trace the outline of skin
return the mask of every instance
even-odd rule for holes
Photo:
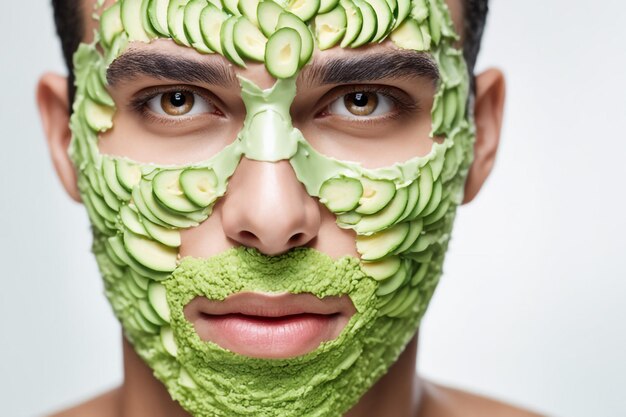
[[[181,256],[209,257],[239,245],[254,247],[268,255],[280,254],[299,246],[309,246],[336,258],[347,255],[358,257],[354,244],[355,237],[352,231],[341,229],[335,224],[335,216],[306,192],[287,161],[271,163],[243,159],[230,180],[228,193],[216,204],[213,214],[200,226],[182,231]],[[386,375],[372,387],[346,416],[391,415],[400,417],[419,416],[537,416],[504,404],[425,381],[414,373],[417,357],[417,334]],[[124,341],[124,383],[118,388],[82,405],[55,415],[59,417],[86,416],[178,417],[187,416],[134,351],[128,342]],[[505,90],[504,79],[501,71],[490,69],[477,76],[474,112],[477,130],[475,157],[466,182],[464,204],[475,198],[492,169],[500,136]],[[80,201],[74,168],[66,153],[72,135],[68,126],[69,120],[66,78],[55,74],[44,74],[38,84],[37,99],[54,166],[65,189],[74,200]],[[146,125],[130,112],[120,109],[114,120],[115,128],[104,134],[100,147],[102,153],[127,156],[140,161],[166,163],[182,163],[205,159],[217,151],[209,146],[178,152],[125,140],[130,137],[146,137]],[[386,133],[394,140],[385,148],[360,149],[357,158],[367,167],[379,167],[414,156],[428,153],[429,145],[423,142],[409,148],[402,141],[407,131],[430,130],[429,112],[423,111],[409,120],[372,127]],[[320,122],[310,117],[312,107],[327,90],[299,82],[297,99],[292,108],[294,125],[303,131],[321,151],[341,159],[354,158],[354,148],[342,148],[318,134]],[[244,116],[244,110],[237,89],[213,90],[231,111],[232,118],[219,134],[234,138]],[[116,85],[110,92],[117,103],[128,102],[134,91],[160,83],[140,77],[132,83]],[[358,53],[393,52],[393,47],[386,43],[350,51],[334,48],[315,55],[315,59],[323,60]],[[249,65],[247,69],[236,69],[238,73],[265,89],[275,82],[262,65]],[[158,41],[150,45],[136,46],[182,56],[193,56],[194,52],[167,41]],[[417,96],[430,89],[426,84],[389,79],[387,83]],[[448,4],[459,33],[462,12],[460,0],[449,0]],[[92,4],[91,0],[85,9],[86,34],[91,34],[95,24],[89,16]],[[432,87],[430,93],[418,98],[423,108],[430,109],[434,92]],[[340,133],[349,138],[350,126]],[[249,210],[260,206],[264,210]],[[342,121],[328,119],[335,124]],[[83,42],[91,41],[87,35]]]

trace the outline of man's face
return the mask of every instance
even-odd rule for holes
[[[258,46],[258,39],[283,49],[263,64],[246,61],[245,69],[195,43],[194,30],[207,16],[180,20],[186,31],[176,31],[176,11],[168,10],[162,22],[153,6],[125,0],[101,16],[100,45],[85,46],[76,54],[77,96],[72,124],[74,135],[71,153],[79,172],[79,186],[94,226],[94,250],[105,280],[108,296],[134,347],[186,409],[199,415],[234,415],[246,401],[245,409],[266,413],[279,409],[307,415],[313,410],[330,413],[349,408],[397,357],[414,332],[436,285],[471,153],[472,127],[464,112],[468,91],[467,72],[455,44],[447,10],[440,1],[389,2],[341,2],[336,8],[349,18],[333,29],[355,31],[357,40],[370,22],[389,28],[366,36],[363,47],[318,49],[286,78],[273,77],[275,60],[286,59],[277,69],[283,69],[306,40],[286,45],[273,38],[283,23],[290,29],[309,28],[291,14],[266,29],[264,17],[235,17],[233,5],[224,3],[224,11],[205,2],[192,1],[223,16],[222,29],[236,21],[234,30],[223,29],[219,38],[224,55],[247,54],[248,38],[236,35],[253,24],[250,44]],[[309,17],[312,40],[323,25],[317,13]],[[384,20],[404,13],[407,25]],[[171,1],[184,14],[192,16],[191,7]],[[361,27],[352,26],[351,9],[361,17]],[[176,42],[161,33],[165,21]],[[149,22],[142,32],[132,26],[138,22]],[[373,35],[386,40],[368,45]],[[151,42],[140,42],[146,32]],[[107,91],[99,88],[106,77]],[[422,36],[419,45],[412,36]]]

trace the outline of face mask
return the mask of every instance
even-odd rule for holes
[[[106,294],[131,343],[173,397],[194,416],[340,416],[351,408],[397,359],[416,330],[439,279],[457,205],[461,203],[464,181],[471,159],[474,127],[466,114],[468,76],[461,52],[452,47],[457,38],[443,0],[392,1],[330,0],[282,3],[191,0],[149,1],[120,0],[100,15],[100,31],[92,45],[81,44],[75,56],[76,96],[71,124],[73,135],[70,152],[78,171],[79,188],[94,229],[94,252],[105,282]],[[106,69],[134,41],[148,42],[156,38],[168,38],[203,53],[220,53],[237,65],[245,65],[244,59],[265,61],[267,69],[278,81],[266,91],[245,78],[239,78],[247,116],[236,140],[207,161],[181,166],[161,166],[100,154],[97,135],[111,128],[115,105],[106,88]],[[336,160],[315,150],[291,122],[290,107],[296,93],[295,76],[310,59],[314,48],[354,47],[388,38],[401,48],[429,52],[438,65],[440,80],[432,111],[432,134],[445,140],[433,143],[431,153],[383,168],[365,169],[359,163]],[[339,227],[355,230],[359,259],[349,256],[335,260],[310,248],[298,248],[279,256],[266,256],[251,248],[237,247],[209,259],[179,258],[180,230],[195,227],[208,218],[215,203],[226,192],[228,181],[242,157],[269,162],[288,160],[309,194],[336,214]],[[242,291],[309,293],[319,297],[348,295],[357,310],[338,338],[324,343],[310,353],[290,359],[259,359],[236,354],[210,342],[201,341],[182,309],[198,295],[217,301]]]

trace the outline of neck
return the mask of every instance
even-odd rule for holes
[[[344,417],[362,417],[376,415],[391,415],[399,417],[412,417],[417,415],[423,387],[416,375],[417,335],[411,341],[399,358],[389,370],[361,399]],[[124,372],[124,381],[121,391],[120,405],[121,409],[120,417],[192,417],[179,406],[179,404],[172,400],[165,387],[154,376],[151,370],[136,353],[128,341],[123,338]]]

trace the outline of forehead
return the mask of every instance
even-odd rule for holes
[[[98,28],[98,23],[93,17],[93,11],[101,2],[103,7],[102,11],[116,2],[115,0],[86,0],[82,0],[84,6],[82,13],[85,28],[82,41],[87,43],[92,41],[94,32]],[[465,0],[444,0],[448,6],[454,25],[456,33],[461,35],[461,41],[463,37],[463,4]],[[344,53],[338,46],[325,51],[315,51],[315,56],[330,56],[334,54],[340,54]],[[365,45],[358,48],[352,49],[352,51],[361,52],[370,52],[380,47],[377,45]],[[389,50],[396,48],[390,48],[388,42],[384,42],[381,47]],[[179,50],[183,47],[171,48],[170,51]]]

